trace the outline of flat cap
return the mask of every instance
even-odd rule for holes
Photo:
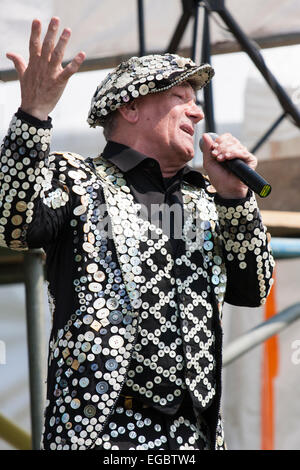
[[[151,93],[161,92],[166,90],[185,81],[190,81],[195,89],[201,89],[210,81],[214,74],[213,68],[208,64],[196,65],[191,59],[182,57],[175,54],[166,53],[161,55],[156,54],[139,57],[132,57],[127,61],[123,62],[104,79],[97,88],[92,99],[87,121],[91,127],[102,126],[109,114],[130,101],[144,95]]]

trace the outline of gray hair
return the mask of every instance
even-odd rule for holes
[[[111,138],[112,134],[116,127],[116,111],[109,113],[105,120],[106,121],[102,124],[103,130],[103,134],[105,138],[107,141]]]

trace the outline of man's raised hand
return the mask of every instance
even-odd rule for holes
[[[71,30],[65,27],[56,45],[55,42],[60,21],[58,17],[53,17],[50,22],[43,43],[41,43],[41,22],[37,19],[33,20],[29,45],[29,60],[27,65],[24,59],[20,55],[13,53],[6,53],[8,59],[12,60],[19,77],[21,89],[21,109],[39,119],[46,120],[50,112],[52,111],[59,100],[70,77],[77,72],[85,57],[85,52],[79,52],[65,68],[61,67],[65,50],[71,34]]]

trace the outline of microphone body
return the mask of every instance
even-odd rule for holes
[[[241,159],[236,158],[231,160],[227,160],[224,162],[219,163],[227,168],[238,177],[241,181],[262,198],[266,197],[270,194],[271,190],[271,186],[261,175],[256,172],[251,168]],[[208,133],[213,140],[217,140],[218,134],[214,133]],[[201,150],[203,153],[203,140],[201,137],[199,144]]]

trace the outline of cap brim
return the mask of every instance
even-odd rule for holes
[[[213,77],[215,73],[213,68],[208,64],[203,64],[191,68],[187,71],[178,71],[174,73],[167,79],[160,82],[150,93],[154,93],[164,91],[170,88],[186,81],[192,84],[193,88],[199,90],[208,84]]]

